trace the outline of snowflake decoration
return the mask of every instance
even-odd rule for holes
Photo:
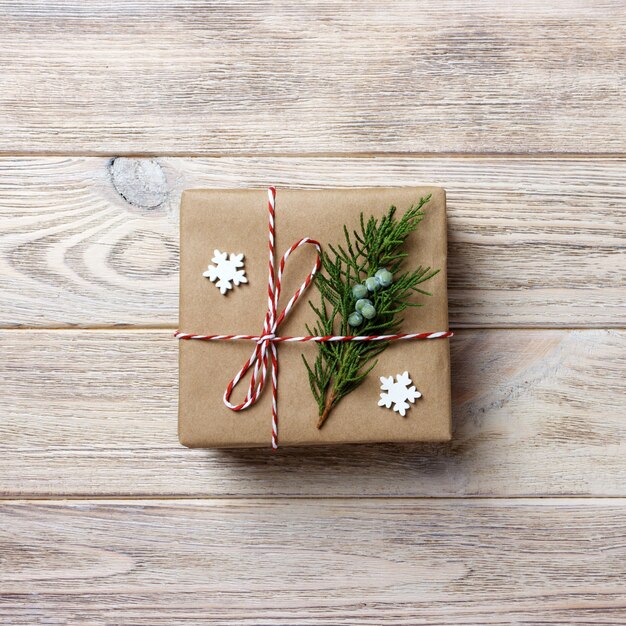
[[[393,410],[404,417],[411,404],[423,395],[417,391],[410,378],[408,372],[396,375],[396,382],[393,376],[387,377],[380,377],[382,394],[381,392],[378,406],[384,406],[389,409],[393,403]]]
[[[225,295],[228,290],[232,289],[233,285],[237,286],[248,282],[243,269],[243,254],[225,253],[218,250],[214,250],[214,255],[211,261],[216,265],[209,265],[207,270],[202,274],[216,284],[219,289],[221,294]]]

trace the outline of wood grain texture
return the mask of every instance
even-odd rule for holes
[[[540,501],[472,501],[351,500],[321,501],[272,499],[169,502],[4,503],[0,508],[0,557],[6,566],[0,579],[0,621],[13,624],[53,623],[78,624],[177,624],[200,623],[237,624],[623,624],[626,620],[626,504],[625,500],[545,503]]]
[[[462,331],[452,341],[454,438],[450,444],[361,446],[281,449],[277,455],[269,450],[269,414],[268,418],[268,449],[231,451],[189,450],[178,445],[176,430],[177,382],[177,344],[168,331],[1,331],[0,335],[0,415],[0,493],[6,497],[83,495],[176,496],[284,496],[499,496],[548,495],[626,496],[626,465],[623,397],[626,390],[626,333],[618,331]]]
[[[452,327],[512,327],[527,326],[625,327],[624,280],[626,273],[626,159],[448,158],[387,158],[365,159],[319,158],[120,159],[51,157],[45,158],[4,158],[0,158],[0,321],[3,326],[175,325],[178,315],[178,211],[180,192],[187,187],[262,187],[273,181],[280,187],[312,187],[437,184],[447,188],[449,217],[449,292]]]
[[[521,2],[440,0],[379,2],[375,0],[318,1],[310,3],[207,0],[190,4],[161,0],[30,2],[0,1],[3,40],[0,49],[0,150],[6,152],[202,154],[246,153],[411,152],[562,152],[625,153],[626,145],[623,104],[626,94],[626,17],[622,0],[567,0],[555,3],[532,0]]]

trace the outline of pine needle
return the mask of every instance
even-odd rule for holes
[[[343,228],[344,242],[327,246],[330,253],[322,252],[322,270],[314,279],[320,295],[320,306],[310,304],[317,320],[306,332],[321,335],[344,335],[357,334],[347,323],[347,318],[354,309],[353,285],[362,282],[382,267],[393,273],[394,281],[390,286],[368,296],[377,311],[375,318],[358,327],[358,335],[392,334],[398,332],[402,321],[400,314],[409,307],[423,306],[410,300],[414,293],[431,295],[417,286],[436,275],[440,271],[421,266],[412,271],[402,271],[402,264],[408,253],[402,249],[409,234],[415,230],[424,217],[423,207],[430,199],[430,194],[408,209],[400,218],[396,217],[397,209],[393,205],[382,218],[360,216],[360,229],[350,233],[347,228]],[[318,354],[312,366],[303,356],[313,396],[318,406],[320,419],[317,427],[322,426],[337,403],[361,384],[377,363],[376,357],[388,346],[390,342],[329,342],[318,344]]]

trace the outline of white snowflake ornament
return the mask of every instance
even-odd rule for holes
[[[202,274],[216,284],[219,289],[221,294],[225,295],[227,291],[232,289],[233,285],[238,286],[242,283],[248,282],[243,269],[244,264],[243,262],[244,254],[227,253],[214,250],[214,255],[211,261],[216,265],[209,265],[207,270]]]
[[[422,395],[413,384],[408,372],[397,375],[395,382],[393,376],[387,377],[380,377],[382,394],[381,392],[378,406],[383,406],[387,408],[392,408],[393,403],[393,410],[404,417],[411,404]]]

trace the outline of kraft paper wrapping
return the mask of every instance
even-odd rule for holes
[[[340,401],[321,430],[316,427],[318,416],[301,353],[314,360],[318,349],[316,344],[279,344],[278,415],[279,446],[375,442],[447,441],[451,436],[449,338],[425,341],[394,342],[378,358],[378,364],[359,388]],[[197,334],[260,334],[267,306],[268,242],[267,190],[185,190],[181,201],[180,331]],[[323,244],[341,242],[343,225],[356,230],[360,214],[381,216],[394,204],[400,213],[430,193],[433,197],[424,207],[426,216],[407,241],[405,269],[422,265],[440,269],[439,274],[421,286],[433,296],[412,296],[425,306],[407,309],[400,332],[447,331],[448,327],[446,269],[447,239],[444,189],[433,187],[314,190],[278,190],[276,201],[276,261],[297,240],[307,235]],[[252,341],[226,342],[179,341],[179,439],[188,447],[243,447],[270,446],[271,436],[271,391],[269,380],[259,401],[244,411],[233,412],[221,400],[228,384],[255,348]],[[203,276],[215,249],[230,253],[245,253],[245,270],[249,282],[221,295],[216,285]],[[408,410],[406,417],[378,405],[381,377],[408,371],[417,389],[423,394]],[[281,310],[314,265],[314,247],[305,245],[289,258],[283,279]],[[278,330],[279,335],[306,335],[305,323],[315,321],[307,300],[316,298],[316,288],[313,284]],[[238,385],[230,401],[242,402],[248,386],[248,376]]]

